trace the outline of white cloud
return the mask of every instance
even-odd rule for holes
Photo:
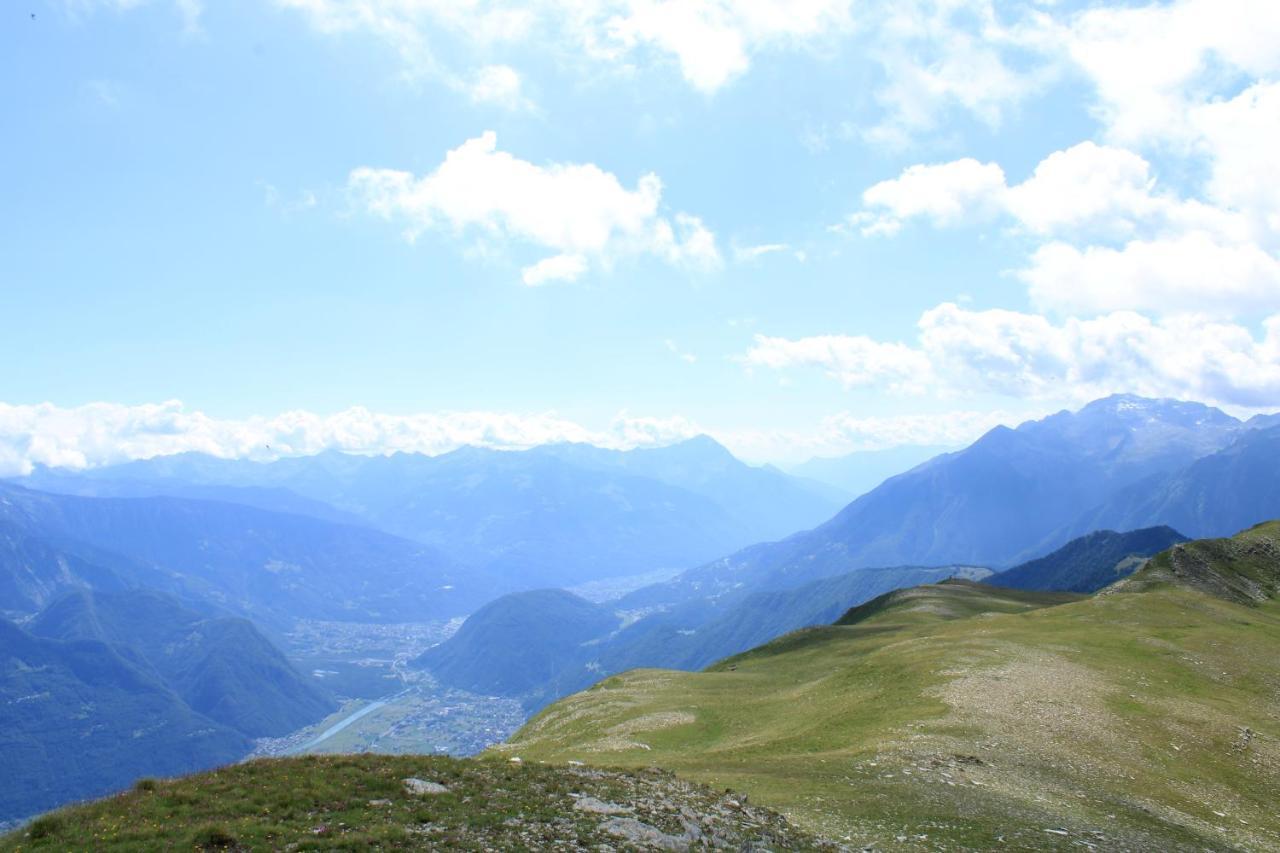
[[[1206,185],[1206,195],[1219,205],[1241,211],[1248,216],[1261,239],[1280,240],[1280,159],[1275,154],[1280,148],[1280,81],[1271,81],[1252,85],[1232,99],[1212,101],[1192,108],[1189,119],[1196,129],[1200,148],[1210,159],[1210,175]]]
[[[1111,139],[1128,144],[1192,144],[1199,131],[1194,127],[1192,105],[1209,100],[1239,75],[1257,78],[1280,72],[1280,6],[1270,0],[1179,0],[1175,2],[1131,7],[1094,7],[1057,26],[1056,35],[1073,61],[1095,85],[1098,98],[1097,112]]]
[[[626,2],[578,3],[576,8],[593,7],[597,14],[576,20],[577,37],[602,55],[627,56],[643,46],[676,59],[686,81],[700,91],[711,94],[748,70],[751,54],[775,47],[800,45],[850,28],[850,0],[630,0]]]
[[[227,458],[245,458],[265,461],[285,456],[308,455],[332,449],[361,454],[418,453],[437,455],[466,445],[513,451],[566,440],[617,449],[664,446],[702,434],[710,434],[743,458],[758,460],[792,460],[907,444],[962,445],[999,423],[1011,424],[1046,413],[1047,409],[1024,409],[1018,413],[969,411],[872,417],[841,413],[825,417],[813,427],[782,430],[708,429],[685,417],[636,416],[624,410],[601,428],[590,428],[549,413],[449,412],[402,415],[379,414],[359,407],[329,415],[294,410],[272,417],[219,419],[173,402],[133,406],[105,403],[68,407],[0,404],[0,477],[27,474],[35,464],[81,469],[191,451]]]
[[[1153,193],[1154,183],[1149,162],[1128,150],[1098,145],[1087,140],[1068,149],[1054,152],[1039,163],[1030,177],[1019,185],[999,191],[1006,209],[1028,230],[1038,234],[1093,232],[1127,235],[1133,231],[1136,219],[1148,217],[1161,202]]]
[[[1251,234],[1246,222],[1234,213],[1193,199],[1182,199],[1158,185],[1147,160],[1131,151],[1086,141],[1046,156],[1023,183],[1008,185],[1002,168],[997,163],[980,163],[971,157],[940,164],[910,166],[898,177],[877,183],[862,193],[863,209],[851,218],[867,235],[896,233],[907,220],[922,217],[938,227],[981,224],[1002,213],[1011,217],[1024,232],[1039,236],[1059,235],[1103,239],[1123,239],[1138,233],[1174,235],[1200,229],[1233,240],[1246,240]]]
[[[592,429],[549,413],[449,412],[402,415],[376,414],[358,406],[329,416],[298,410],[271,417],[220,419],[187,408],[177,400],[164,403],[132,406],[104,402],[65,408],[50,404],[14,405],[0,403],[0,476],[27,473],[33,464],[75,468],[85,468],[188,451],[202,452],[225,458],[269,459],[289,455],[308,455],[331,449],[358,453],[383,454],[399,451],[438,454],[466,445],[503,449],[522,449],[559,441],[585,442],[618,449],[669,443],[696,435],[701,430],[684,418],[633,417],[623,411],[605,429]]]
[[[369,213],[405,223],[405,235],[411,239],[429,229],[445,227],[457,233],[472,231],[486,237],[522,241],[557,253],[523,269],[524,282],[529,285],[577,278],[592,264],[608,268],[619,258],[648,254],[678,266],[703,270],[717,268],[721,262],[714,236],[697,217],[679,212],[669,219],[659,213],[663,185],[655,174],[642,175],[633,191],[625,188],[614,175],[592,164],[550,164],[542,167],[497,150],[496,134],[489,131],[449,152],[440,167],[419,179],[405,171],[359,167],[349,175],[348,188]]]
[[[589,268],[586,260],[581,254],[561,254],[546,258],[522,270],[522,282],[529,286],[538,286],[549,282],[562,281],[568,282],[577,280]]]
[[[491,104],[503,107],[509,110],[524,110],[532,108],[532,103],[524,96],[522,79],[519,73],[508,65],[487,65],[477,70],[464,85],[464,89],[474,102]]]
[[[735,261],[742,263],[749,263],[769,254],[791,251],[791,247],[784,243],[772,243],[747,246],[734,245],[733,252]],[[798,260],[803,260],[802,253],[798,251],[793,254]]]
[[[1003,20],[992,0],[889,0],[860,7],[863,17],[869,17],[867,49],[881,67],[885,78],[875,95],[886,110],[886,118],[867,133],[870,140],[895,145],[907,144],[921,131],[934,130],[946,109],[960,108],[992,127],[1000,125],[1007,110],[1044,86],[1055,77],[1054,52],[1043,13],[1037,10],[1020,10],[1015,20]],[[1005,6],[1005,13],[1016,7]]]
[[[1174,315],[1158,321],[1124,310],[1089,319],[1068,318],[1058,324],[1041,315],[1004,310],[970,311],[948,302],[924,313],[918,322],[919,338],[915,345],[880,342],[861,336],[822,336],[794,339],[759,336],[742,360],[748,365],[780,369],[815,365],[848,386],[871,385],[905,393],[928,393],[946,396],[997,394],[1024,399],[1091,399],[1117,392],[1195,399],[1235,406],[1255,407],[1273,404],[1280,396],[1280,313],[1267,320],[1260,340],[1244,326],[1195,315]]]
[[[866,385],[884,385],[896,391],[907,392],[918,390],[931,380],[931,366],[925,354],[903,344],[878,342],[864,336],[823,335],[792,340],[756,334],[754,345],[741,360],[750,367],[764,367],[779,369],[802,365],[822,367],[830,376],[837,379],[847,388]]]
[[[1263,310],[1280,303],[1280,260],[1255,238],[1266,236],[1257,216],[1191,199],[1181,198],[1159,186],[1147,161],[1133,151],[1086,142],[1047,156],[1024,182],[1009,186],[999,165],[970,159],[908,168],[897,178],[877,183],[863,193],[864,208],[849,218],[867,236],[895,234],[909,219],[923,218],[938,226],[990,223],[999,213],[1009,217],[1021,232],[1041,242],[1018,275],[1029,285],[1032,301],[1042,309],[1093,312],[1128,309],[1160,312],[1210,311],[1227,314]],[[1261,206],[1276,192],[1264,179],[1256,190],[1240,172],[1215,176],[1220,197],[1259,197]],[[1241,161],[1257,161],[1260,174],[1277,169],[1253,143],[1236,143],[1247,150]],[[1240,107],[1244,122],[1257,120],[1251,107]],[[1221,107],[1231,114],[1238,107],[1228,104]]]
[[[1082,250],[1062,242],[1047,243],[1036,250],[1029,266],[1018,274],[1028,285],[1034,304],[1060,311],[1096,312],[1130,308],[1145,308],[1163,312],[1214,312],[1222,315],[1272,309],[1280,304],[1280,260],[1253,244],[1221,244],[1200,231],[1173,238],[1131,241],[1118,249],[1092,245]]]
[[[891,235],[897,233],[905,220],[917,217],[927,218],[937,225],[946,226],[988,217],[1000,210],[1006,187],[1004,172],[996,163],[980,163],[971,157],[942,164],[910,166],[898,178],[880,182],[867,189],[862,196],[864,210],[852,217],[852,222],[860,226],[864,235]]]
[[[325,33],[366,32],[391,44],[412,71],[442,73],[428,43],[436,31],[479,52],[505,42],[536,39],[557,50],[623,66],[651,54],[666,62],[674,60],[686,82],[700,91],[711,94],[748,70],[753,54],[772,49],[799,47],[849,29],[851,0],[539,0],[535,2],[487,0],[459,3],[448,0],[276,0],[279,4],[303,12],[314,27]]]

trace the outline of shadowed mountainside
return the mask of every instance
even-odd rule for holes
[[[1166,525],[1121,533],[1108,530],[1097,531],[1073,540],[1052,553],[995,575],[987,580],[992,585],[1020,589],[1047,591],[1094,592],[1135,571],[1150,557],[1178,543],[1188,539]]]

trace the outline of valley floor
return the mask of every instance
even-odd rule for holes
[[[462,620],[391,624],[302,621],[285,638],[285,647],[301,671],[346,700],[327,718],[281,737],[260,739],[251,757],[277,757],[302,754],[364,753],[473,755],[513,734],[528,716],[519,703],[511,699],[481,695],[442,686],[426,672],[410,668],[409,662],[429,647],[451,637]]]

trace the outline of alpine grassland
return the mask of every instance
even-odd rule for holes
[[[855,609],[836,625],[799,631],[697,673],[641,669],[610,678],[545,710],[496,751],[534,760],[634,767],[661,766],[714,787],[740,789],[818,834],[880,849],[1056,848],[1072,842],[1101,849],[1275,849],[1280,846],[1280,672],[1280,604],[1273,597],[1280,574],[1280,523],[1271,522],[1228,539],[1187,543],[1164,552],[1131,578],[1090,597],[1008,591],[960,581],[895,592]]]

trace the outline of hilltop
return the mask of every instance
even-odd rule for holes
[[[1071,844],[1088,848],[1149,850],[1272,849],[1280,845],[1280,820],[1273,803],[1280,786],[1280,692],[1274,662],[1280,658],[1280,521],[1226,539],[1185,543],[1162,553],[1130,578],[1093,597],[1006,590],[960,581],[892,592],[849,612],[835,625],[799,631],[695,673],[648,669],[624,673],[550,706],[496,752],[543,760],[623,766],[662,766],[715,787],[738,787],[814,832],[881,849],[1050,848]]]
[[[581,767],[553,767],[494,760],[459,760],[441,757],[363,755],[255,761],[172,781],[142,780],[127,794],[49,814],[0,840],[0,851],[39,849],[135,850],[164,848],[285,850],[318,849],[578,850],[585,849],[679,850],[687,848],[833,850],[837,847],[793,827],[777,813],[748,803],[743,795],[716,792],[657,770],[610,771]]]

